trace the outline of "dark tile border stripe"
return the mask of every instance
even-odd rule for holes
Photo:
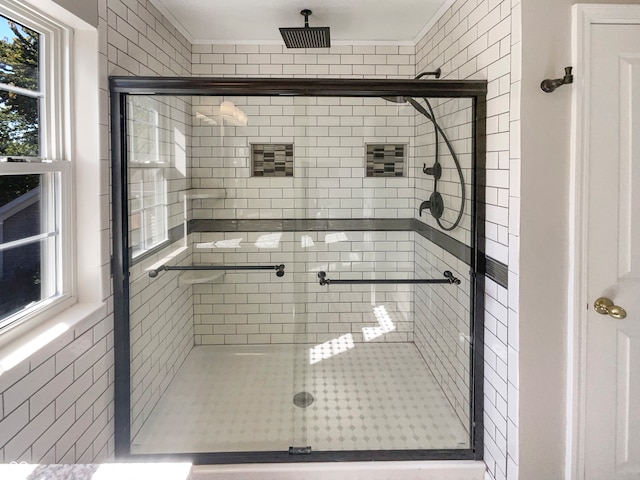
[[[486,268],[486,276],[505,288],[508,288],[508,267],[507,265],[492,258],[487,256],[486,259],[485,270]]]
[[[470,247],[438,230],[416,219],[267,219],[245,220],[216,220],[198,219],[189,221],[189,233],[196,232],[233,232],[318,231],[414,231],[454,256],[468,265],[472,265],[472,251]],[[487,257],[485,266],[486,270],[486,276],[505,288],[508,288],[508,266],[494,259]]]
[[[245,231],[250,232],[295,231],[413,231],[418,233],[428,240],[434,243],[467,264],[471,266],[471,248],[428,225],[415,219],[283,219],[276,219],[272,220],[190,220],[189,225],[189,232],[226,232]]]
[[[265,219],[258,219],[254,220],[190,220],[188,232],[262,232],[285,231],[289,232],[296,231],[374,231],[409,231],[414,230],[413,219]]]
[[[430,226],[414,218],[414,223],[413,230],[428,240],[437,245],[454,256],[468,265],[472,266],[472,248],[461,242]]]

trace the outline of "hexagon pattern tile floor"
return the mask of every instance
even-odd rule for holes
[[[194,348],[133,442],[132,453],[232,452],[247,451],[286,451],[291,446],[311,446],[314,451],[467,448],[469,435],[439,387],[413,343],[368,343],[348,345],[345,349],[336,344],[319,349],[308,345],[250,346],[203,346]],[[293,397],[300,392],[309,392],[315,400],[305,408],[294,406]]]

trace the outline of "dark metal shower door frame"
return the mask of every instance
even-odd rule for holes
[[[112,231],[113,253],[111,261],[114,293],[115,412],[114,417],[115,455],[118,460],[151,461],[168,458],[202,464],[323,462],[350,461],[467,460],[483,460],[484,302],[485,265],[486,109],[487,82],[483,80],[394,80],[338,79],[165,77],[110,77],[112,216]],[[290,455],[288,451],[172,454],[132,454],[130,436],[130,405],[129,254],[127,176],[126,99],[128,95],[176,95],[199,96],[223,95],[260,96],[366,97],[403,96],[425,98],[471,98],[473,105],[473,194],[471,222],[473,244],[470,249],[471,289],[472,358],[469,366],[471,374],[471,442],[469,449],[320,451],[304,455]],[[452,238],[433,228],[432,236],[444,242],[457,243]]]

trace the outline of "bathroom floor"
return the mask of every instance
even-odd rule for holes
[[[131,453],[239,452],[244,451],[287,451],[290,446],[311,447],[313,451],[346,450],[423,449],[468,448],[468,433],[434,379],[413,343],[354,343],[339,338],[333,343],[314,346],[304,345],[252,346],[200,346],[193,349],[168,389],[134,440]],[[302,392],[310,393],[314,401],[304,408],[294,405],[294,396]],[[306,395],[298,395],[304,402],[311,399]]]

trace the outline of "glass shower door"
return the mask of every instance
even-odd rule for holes
[[[131,441],[134,454],[231,454],[253,452],[263,459],[312,454],[308,458],[340,458],[336,452],[357,452],[352,458],[373,458],[368,451],[470,449],[472,277],[468,274],[471,257],[471,183],[461,186],[446,143],[457,152],[463,177],[472,179],[472,105],[469,99],[409,100],[405,97],[212,96],[185,97],[136,95],[128,98],[128,157],[131,371]],[[439,149],[442,173],[436,186],[445,200],[440,223],[454,225],[461,201],[466,202],[460,224],[447,234],[422,204],[437,190],[432,172]],[[439,134],[424,112],[439,119]],[[414,283],[421,279],[442,281],[436,284]],[[314,452],[329,452],[327,457],[313,457]]]
[[[435,137],[435,128],[411,102],[361,97],[294,97],[294,213],[296,221],[292,269],[295,297],[294,326],[293,453],[354,451],[466,449],[470,447],[471,283],[468,264],[428,239],[438,224],[417,208],[433,192],[433,180],[423,170],[424,165],[434,165],[436,150],[447,149],[441,132]],[[440,125],[454,144],[463,163],[464,176],[471,177],[471,101],[433,101],[434,115],[445,117]],[[470,228],[470,186],[460,186],[452,160],[439,153],[443,172],[439,187],[447,201],[441,222],[450,226],[455,220],[462,187],[466,189],[467,214],[463,216],[461,228],[452,234],[455,245],[468,245]],[[422,279],[442,282],[431,285],[411,282]],[[424,100],[414,101],[427,111]]]

